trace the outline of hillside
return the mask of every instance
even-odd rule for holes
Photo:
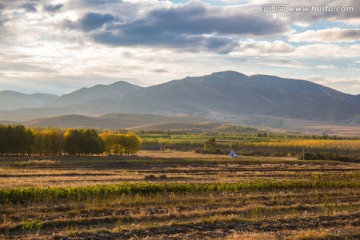
[[[222,124],[218,123],[205,122],[201,123],[179,123],[173,122],[175,123],[162,123],[152,124],[134,127],[129,128],[129,129],[138,131],[143,130],[177,130],[196,131],[210,131],[215,129],[218,127],[222,126]]]
[[[58,96],[50,94],[37,93],[33,94],[26,94],[14,91],[3,90],[5,91],[0,91],[0,110],[5,111],[13,110],[21,108],[36,108],[41,107],[53,101],[58,98]]]
[[[208,117],[215,113],[226,114],[250,114],[298,119],[338,122],[339,121],[344,121],[360,113],[360,102],[355,96],[343,93],[311,82],[301,80],[285,79],[273,76],[257,75],[247,77],[242,74],[234,72],[221,72],[202,77],[186,78],[143,89],[123,98],[117,109],[126,112],[140,113],[153,112],[163,114],[172,114],[176,113],[195,114]]]
[[[111,105],[113,101],[115,102],[117,101],[127,94],[137,90],[141,89],[141,87],[122,81],[121,81],[108,85],[96,85],[92,87],[88,88],[83,88],[68,94],[63,95],[51,103],[47,104],[47,107],[64,107],[74,105],[89,104],[91,103],[96,104],[100,104],[104,103],[107,105]]]
[[[163,116],[151,114],[110,114],[97,117],[93,117],[78,115],[67,115],[49,118],[44,118],[36,119],[28,121],[21,123],[30,127],[48,127],[46,126],[65,128],[86,128],[109,129],[119,129],[140,127],[145,125],[158,124],[168,124],[182,122],[180,123],[185,124],[200,123],[206,121],[202,118],[191,116]]]
[[[34,109],[32,104],[17,104],[22,109],[10,110],[0,109],[0,120],[23,122],[39,118],[46,118],[67,115],[83,115],[91,117],[113,113],[172,115],[190,115],[199,116],[213,122],[231,122],[256,126],[266,126],[280,128],[300,123],[305,121],[315,121],[317,125],[324,123],[355,125],[360,125],[360,100],[359,95],[346,94],[324,86],[307,81],[282,78],[274,76],[262,75],[247,76],[233,71],[226,71],[198,77],[188,77],[148,87],[141,87],[121,81],[110,85],[99,85],[89,88],[84,88],[57,98],[53,96],[54,100]],[[124,116],[120,116],[119,121],[114,116],[109,120],[101,117],[89,125],[110,126],[117,126]],[[137,126],[158,123],[153,121],[147,122],[139,121]]]

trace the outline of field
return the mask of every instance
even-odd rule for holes
[[[177,152],[143,151],[136,156],[128,157],[113,156],[109,157],[24,157],[0,158],[0,230],[1,238],[12,239],[206,239],[360,239],[360,163],[325,161],[304,161],[289,157],[249,157],[241,156],[234,159],[224,156]]]

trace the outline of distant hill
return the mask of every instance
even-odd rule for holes
[[[0,121],[0,124],[6,125],[19,124],[17,122],[7,121]]]
[[[141,87],[122,81],[109,85],[98,85],[88,88],[83,88],[75,92],[58,97],[52,95],[53,101],[43,100],[46,104],[33,109],[34,104],[25,103],[10,107],[8,111],[0,111],[0,120],[13,121],[28,121],[32,119],[41,118],[45,125],[45,118],[58,117],[57,123],[69,121],[74,123],[75,119],[59,116],[66,115],[82,115],[97,119],[89,125],[110,126],[118,126],[125,116],[117,116],[110,119],[96,116],[119,112],[131,114],[152,114],[172,116],[181,114],[198,116],[212,122],[230,122],[258,126],[267,126],[277,128],[296,124],[301,126],[302,122],[313,121],[318,125],[324,123],[330,123],[354,125],[360,125],[360,95],[354,95],[346,94],[324,86],[307,81],[301,80],[289,79],[266,75],[257,75],[249,76],[233,71],[225,71],[198,77],[188,77],[149,87]],[[181,121],[145,121],[134,118],[130,121],[137,122],[137,126],[169,122],[183,122]],[[79,119],[77,125],[82,125],[81,121],[91,122],[89,119]],[[21,109],[11,110],[21,105]]]
[[[163,116],[151,114],[110,114],[97,117],[91,117],[79,115],[67,115],[49,118],[34,119],[34,120],[23,122],[22,124],[32,127],[46,127],[48,126],[66,128],[86,128],[109,129],[117,129],[131,128],[138,127],[151,124],[160,124],[162,123],[167,124],[172,123],[176,123],[180,122],[184,124],[189,123],[201,123],[207,120],[197,117],[191,116]]]
[[[58,98],[54,101],[46,105],[46,107],[64,107],[73,105],[90,104],[95,107],[100,107],[109,105],[114,104],[120,99],[127,94],[137,90],[141,89],[141,87],[122,81],[121,81],[108,85],[96,85],[92,87],[88,88],[84,88],[62,96]]]
[[[134,127],[129,128],[129,129],[138,131],[141,130],[177,130],[198,131],[206,131],[215,130],[219,127],[223,125],[219,123],[204,122],[202,123],[164,123],[152,124]]]
[[[6,111],[13,110],[21,108],[38,108],[44,106],[44,105],[53,101],[58,98],[58,96],[50,94],[37,93],[35,94],[26,94],[14,91],[13,91],[3,90],[5,91],[0,91],[0,111]]]

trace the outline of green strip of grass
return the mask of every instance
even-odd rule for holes
[[[356,188],[360,187],[360,182],[336,181],[327,181],[317,180],[313,181],[295,180],[284,180],[280,181],[272,180],[255,180],[257,181],[233,183],[121,183],[109,185],[98,185],[82,187],[54,187],[40,188],[36,187],[24,188],[0,188],[0,204],[12,203],[15,204],[20,203],[43,202],[52,202],[64,200],[76,200],[76,201],[92,199],[101,199],[119,196],[124,194],[128,195],[141,194],[146,195],[162,193],[170,193],[183,194],[190,193],[221,192],[234,192],[245,191],[264,190],[268,191],[275,190],[284,190],[324,188]]]

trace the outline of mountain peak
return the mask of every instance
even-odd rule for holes
[[[228,77],[247,77],[247,75],[240,73],[236,71],[228,70],[229,71],[224,71],[216,72],[209,75],[211,76]]]
[[[115,82],[109,85],[110,86],[116,86],[114,85],[119,86],[128,86],[141,87],[134,84],[132,84],[126,81],[121,80],[116,82]]]
[[[139,89],[142,87],[135,85],[131,84],[125,81],[119,81],[109,85],[99,84],[91,87],[83,88],[68,94],[62,96],[52,103],[47,106],[54,107],[64,107],[72,105],[81,104],[87,104],[91,103],[92,104],[96,101],[102,101],[107,100],[105,101],[109,103],[113,101],[119,101],[122,97],[131,92]]]

